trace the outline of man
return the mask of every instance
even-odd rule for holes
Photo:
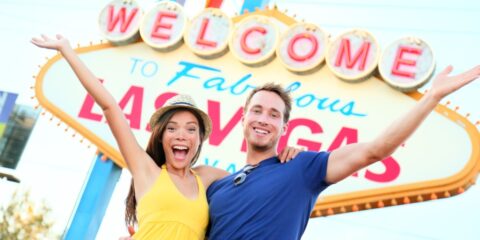
[[[210,220],[209,239],[300,239],[306,227],[312,209],[319,194],[330,185],[338,182],[364,167],[381,160],[393,153],[395,149],[409,137],[440,101],[444,97],[479,77],[480,73],[480,65],[457,76],[447,76],[453,70],[450,65],[436,77],[431,88],[414,107],[371,142],[350,144],[330,152],[302,152],[292,161],[286,164],[279,164],[275,156],[280,136],[287,130],[291,104],[291,100],[287,93],[277,84],[267,84],[252,91],[246,101],[242,122],[244,134],[247,142],[247,166],[242,170],[212,184],[207,191],[210,209]]]

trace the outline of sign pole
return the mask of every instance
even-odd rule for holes
[[[79,201],[64,234],[64,239],[68,240],[73,239],[95,239],[97,233],[114,189],[121,175],[122,169],[118,167],[111,159],[101,160],[102,154],[98,154],[89,173],[88,179],[85,185]]]

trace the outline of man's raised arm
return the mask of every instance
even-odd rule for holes
[[[380,135],[370,142],[350,144],[339,148],[333,151],[330,155],[328,163],[326,181],[330,183],[335,183],[349,176],[355,172],[371,164],[381,160],[391,155],[420,125],[441,100],[441,99],[476,79],[480,78],[480,65],[456,76],[448,76],[451,72],[453,68],[449,66],[436,76],[430,89],[413,108],[404,115],[395,121],[385,130]]]

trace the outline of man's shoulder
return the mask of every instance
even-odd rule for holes
[[[316,152],[318,151],[305,151],[298,153],[298,155],[293,159],[291,160],[299,160],[303,159],[303,160],[307,159],[311,160],[318,159],[328,159],[330,152],[324,151]]]
[[[226,176],[211,183],[209,187],[207,189],[207,197],[209,197],[221,189],[227,186],[227,184],[232,182],[233,181],[232,179],[234,174],[231,174]]]

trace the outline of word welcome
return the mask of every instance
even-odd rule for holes
[[[171,1],[161,1],[143,15],[141,9],[135,1],[114,0],[105,7],[100,16],[100,26],[109,41],[115,44],[125,44],[136,41],[140,37],[147,44],[153,48],[163,51],[170,51],[183,42],[197,55],[207,58],[214,58],[222,55],[228,48],[236,58],[245,64],[253,66],[261,66],[267,64],[276,55],[285,67],[294,72],[307,73],[322,66],[323,61],[337,77],[349,81],[360,81],[371,75],[378,66],[380,75],[392,86],[402,91],[413,91],[425,84],[431,76],[435,65],[431,49],[423,40],[413,37],[402,38],[389,45],[382,54],[379,45],[369,32],[355,29],[347,32],[330,41],[327,34],[316,25],[307,23],[299,23],[289,26],[286,31],[280,34],[276,22],[267,16],[251,14],[234,25],[231,19],[219,9],[207,8],[189,22],[181,5]]]

